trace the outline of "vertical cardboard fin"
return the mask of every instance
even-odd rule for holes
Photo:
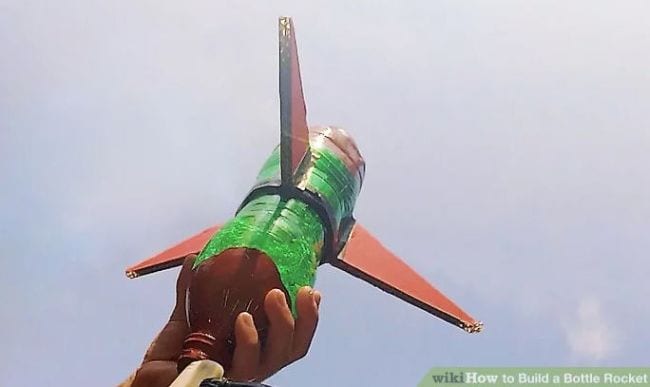
[[[281,136],[280,141],[281,175],[282,185],[288,185],[293,184],[293,177],[302,161],[309,152],[309,136],[306,118],[306,110],[302,87],[294,27],[291,18],[282,16],[279,20],[279,82]]]

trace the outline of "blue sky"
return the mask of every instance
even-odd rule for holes
[[[278,138],[277,61],[277,16],[290,14],[295,20],[310,123],[344,126],[355,138],[367,162],[366,181],[356,209],[357,218],[385,244],[486,325],[482,335],[469,335],[329,266],[319,270],[317,286],[323,294],[321,323],[309,356],[270,379],[273,386],[330,386],[335,378],[342,385],[415,385],[432,366],[605,365],[647,366],[649,269],[650,233],[650,34],[647,2],[582,1],[402,2],[239,2],[228,5],[212,1],[74,1],[46,2],[0,0],[0,327],[0,386],[56,385],[60,386],[114,385],[131,372],[171,311],[176,269],[131,282],[123,274],[124,267],[198,230],[231,217]]]

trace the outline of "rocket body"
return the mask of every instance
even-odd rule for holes
[[[231,248],[255,249],[268,255],[276,266],[285,289],[289,296],[293,310],[298,289],[304,286],[314,286],[316,267],[330,257],[323,257],[327,225],[312,206],[299,198],[285,198],[277,194],[263,194],[253,197],[243,205],[234,218],[228,222],[211,239],[195,261],[194,269],[211,259],[218,259],[219,253]],[[296,177],[296,186],[318,198],[331,215],[331,230],[342,230],[342,221],[351,217],[362,183],[365,172],[365,164],[352,138],[343,129],[327,127],[310,131],[311,157],[303,161],[304,165]],[[257,178],[256,187],[280,182],[280,165],[279,148],[276,148],[264,164]]]
[[[327,127],[310,131],[310,154],[303,161],[294,181],[298,194],[286,195],[266,188],[277,187],[280,180],[280,151],[277,147],[264,164],[257,178],[255,186],[235,216],[214,234],[195,260],[191,285],[188,289],[186,308],[191,333],[186,341],[182,357],[187,357],[185,363],[205,358],[214,359],[226,367],[230,364],[234,342],[232,334],[235,318],[242,312],[252,313],[261,337],[265,336],[267,322],[263,312],[264,297],[272,288],[280,288],[284,293],[295,317],[297,292],[301,287],[314,285],[318,264],[333,258],[328,256],[337,253],[337,248],[325,248],[327,244],[340,238],[329,238],[328,234],[344,232],[346,219],[351,219],[355,203],[361,187],[365,169],[365,164],[352,138],[342,129]]]

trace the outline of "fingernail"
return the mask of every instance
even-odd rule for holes
[[[240,319],[242,319],[243,323],[248,326],[250,327],[253,326],[253,320],[252,316],[248,313],[246,312],[242,312],[240,315]]]
[[[312,296],[313,296],[314,292],[314,289],[309,286],[306,286],[305,289],[307,289],[309,295]]]
[[[274,296],[279,305],[283,307],[287,305],[287,303],[285,295],[281,290],[277,290],[275,296]]]
[[[319,304],[320,306],[321,296],[320,292],[315,291],[313,295],[314,299],[318,308]]]

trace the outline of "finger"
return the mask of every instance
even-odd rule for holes
[[[233,356],[232,366],[228,373],[229,379],[239,381],[247,381],[255,378],[257,373],[260,361],[260,344],[258,334],[252,317],[249,313],[244,312],[239,314],[235,322],[235,336],[236,344]]]
[[[176,285],[176,303],[171,316],[170,320],[186,320],[186,291],[190,284],[192,276],[192,269],[196,256],[194,254],[186,257],[182,266]]]
[[[137,371],[133,381],[130,387],[168,387],[178,375],[176,368],[176,361],[151,361],[144,364]]]
[[[316,330],[319,318],[318,313],[318,308],[320,301],[320,293],[308,287],[304,287],[299,290],[296,303],[298,317],[296,321],[293,339],[293,349],[291,359],[292,362],[302,358],[307,354]]]
[[[160,360],[172,360],[176,361],[181,351],[183,342],[189,331],[185,315],[185,293],[191,279],[192,272],[191,268],[196,255],[191,255],[186,258],[178,278],[176,288],[176,303],[168,322],[153,341],[146,352],[143,363]]]
[[[262,356],[262,364],[261,368],[263,375],[263,379],[276,372],[289,363],[292,347],[294,327],[294,320],[288,305],[284,292],[278,289],[274,289],[267,294],[264,304],[265,310],[269,320],[269,330]]]

